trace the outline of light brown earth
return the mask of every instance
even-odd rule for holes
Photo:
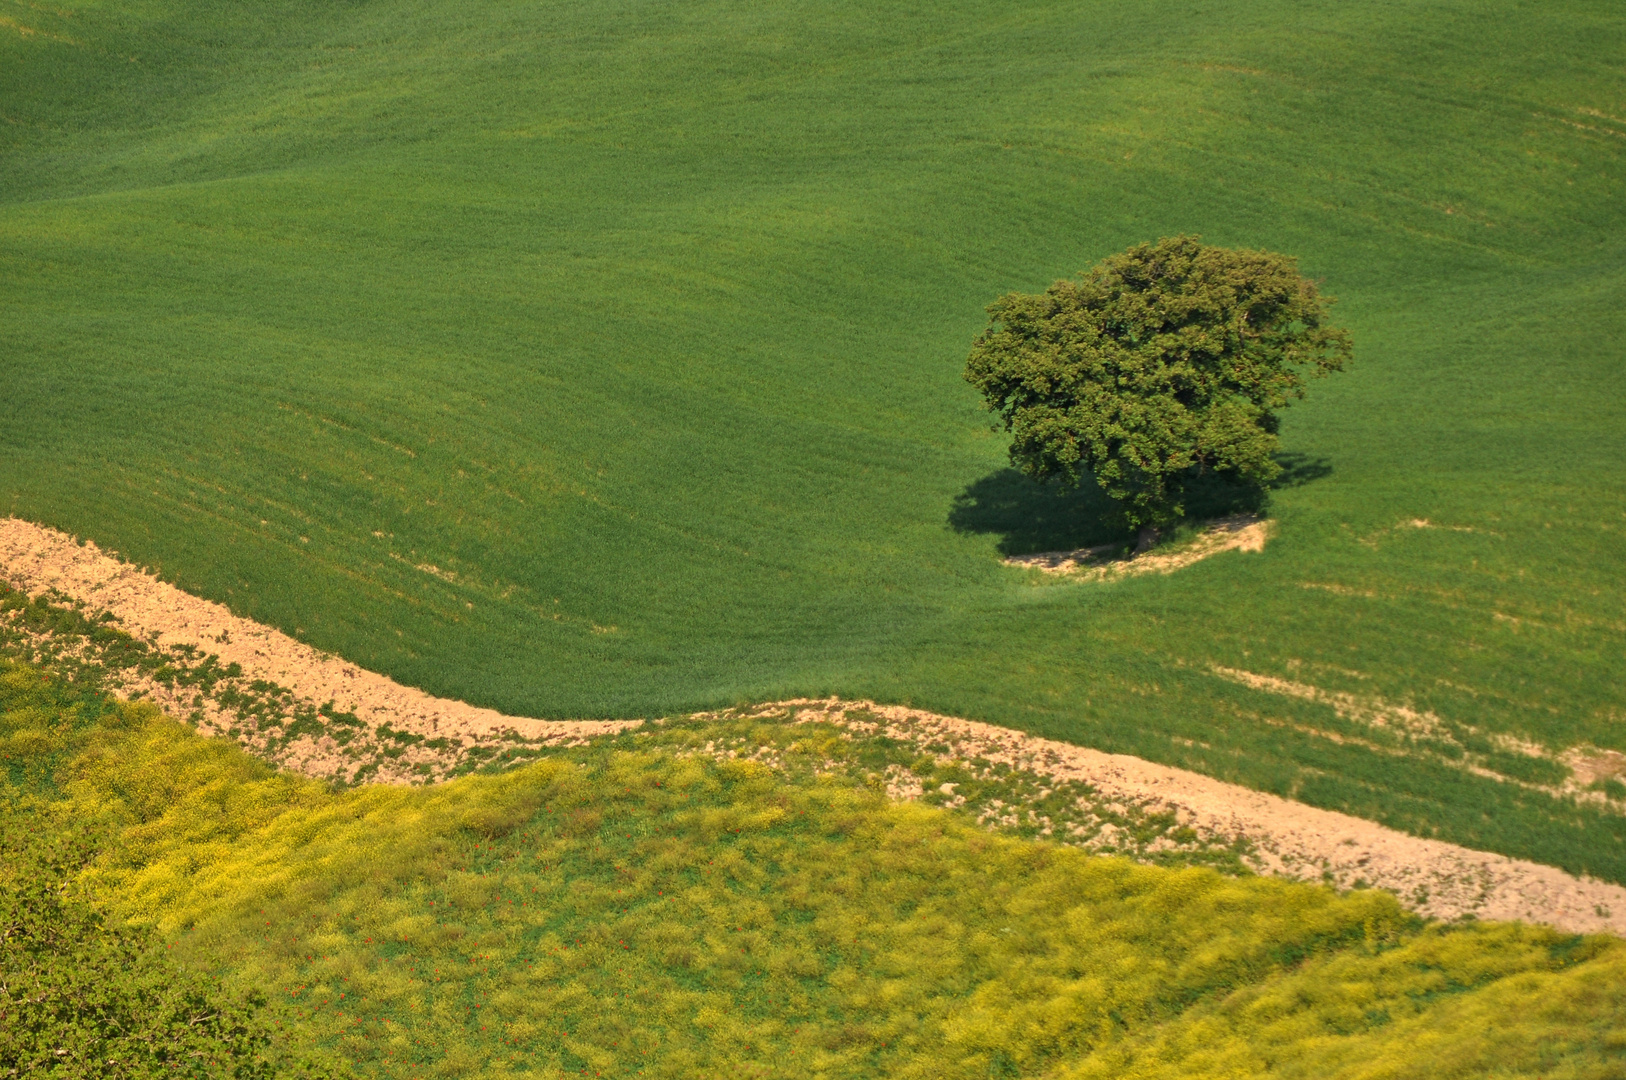
[[[763,710],[794,709],[799,718],[868,727],[921,747],[947,746],[940,758],[1001,762],[1059,783],[1083,783],[1111,802],[1173,810],[1188,826],[1207,836],[1245,839],[1252,846],[1246,860],[1260,872],[1346,887],[1369,886],[1391,890],[1407,907],[1436,918],[1526,919],[1573,931],[1626,933],[1626,887],[1572,876],[1552,867],[1410,836],[1365,820],[1312,807],[1178,769],[970,721],[904,708],[835,700],[778,702]],[[573,741],[626,729],[637,721],[552,722],[510,716],[424,693],[319,652],[272,629],[233,615],[226,608],[181,591],[89,544],[19,519],[0,519],[0,574],[32,596],[55,590],[95,611],[109,610],[128,632],[172,646],[189,646],[241,665],[244,678],[275,682],[309,703],[331,702],[368,724],[429,736],[457,735],[475,744],[513,738],[529,741]],[[341,747],[315,742],[277,760],[290,769],[328,777]],[[226,732],[228,718],[203,716],[199,726],[213,733]],[[171,703],[181,714],[197,703],[171,691]],[[378,779],[408,783],[410,773],[385,770]],[[1420,717],[1395,713],[1392,722],[1414,725]],[[254,749],[251,731],[237,736]],[[432,754],[419,744],[413,754]]]
[[[1272,524],[1249,514],[1211,521],[1202,533],[1187,543],[1168,550],[1155,549],[1132,555],[1122,555],[1120,546],[1111,544],[1069,551],[1056,551],[1008,557],[1005,564],[1100,580],[1151,573],[1168,574],[1225,551],[1261,552],[1272,531]]]
[[[1603,931],[1626,934],[1626,888],[1568,874],[1555,868],[1404,834],[1366,820],[1313,807],[1146,760],[1044,739],[987,724],[893,706],[831,701],[786,702],[811,719],[863,707],[882,720],[884,735],[921,745],[947,744],[946,758],[986,758],[1061,781],[1080,780],[1108,798],[1136,804],[1161,804],[1177,811],[1183,822],[1203,834],[1247,838],[1255,849],[1243,859],[1259,872],[1301,880],[1326,881],[1339,887],[1376,886],[1393,892],[1411,909],[1443,920],[1462,917],[1547,923],[1578,932]]]
[[[226,607],[184,592],[137,567],[106,554],[93,543],[80,544],[66,534],[14,518],[0,519],[0,572],[31,596],[55,590],[95,611],[110,611],[123,630],[159,646],[190,646],[243,668],[243,681],[264,680],[291,691],[295,701],[314,709],[330,702],[335,712],[353,714],[366,725],[365,739],[381,727],[461,744],[455,750],[484,745],[573,742],[635,726],[639,721],[548,721],[511,716],[458,701],[435,697],[312,648],[272,628],[232,614]],[[301,738],[272,756],[281,766],[322,778],[343,778],[364,755],[326,735]],[[122,689],[143,694],[176,715],[192,719],[208,734],[223,734],[240,725],[230,713],[208,698],[146,679],[134,678]],[[430,762],[438,755],[417,745],[390,759],[378,779],[409,782],[411,765]],[[252,750],[254,732],[243,732]]]

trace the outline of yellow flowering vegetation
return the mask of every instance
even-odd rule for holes
[[[1520,925],[1425,925],[1387,896],[1098,857],[1044,842],[994,835],[950,811],[890,802],[871,786],[663,747],[657,731],[558,752],[545,760],[430,787],[335,790],[273,770],[142,705],[85,706],[15,665],[0,680],[0,765],[9,771],[8,826],[105,836],[81,883],[119,918],[151,930],[155,947],[229,991],[258,990],[281,1052],[338,1059],[359,1074],[384,1077],[1056,1077],[1619,1077],[1626,1066],[1626,944]]]

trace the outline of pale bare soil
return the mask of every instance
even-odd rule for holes
[[[441,775],[446,758],[466,754],[470,748],[578,741],[636,725],[637,721],[546,721],[513,716],[428,694],[319,651],[265,625],[233,615],[226,607],[184,592],[88,543],[81,545],[68,535],[14,518],[0,519],[0,567],[15,585],[33,596],[55,590],[97,612],[109,611],[123,630],[161,647],[188,646],[242,668],[236,683],[267,682],[287,692],[279,703],[285,715],[331,705],[330,713],[354,715],[364,726],[351,739],[344,725],[313,724],[333,731],[300,736],[268,755],[285,767],[322,778],[350,779],[363,764],[380,762],[370,778],[398,782]],[[252,730],[217,697],[135,676],[122,689],[140,693],[211,734],[234,734],[255,750],[278,742],[272,730]],[[447,740],[444,748],[392,740],[388,731],[421,736],[424,742]]]
[[[1372,885],[1393,892],[1412,910],[1446,920],[1463,916],[1548,923],[1578,932],[1607,931],[1626,934],[1626,888],[1568,874],[1556,868],[1411,836],[1363,819],[1313,807],[1146,760],[1044,739],[987,724],[899,707],[830,700],[777,703],[798,708],[805,718],[824,718],[860,708],[878,718],[884,735],[922,746],[947,745],[939,757],[996,761],[1059,781],[1081,781],[1105,798],[1148,807],[1161,806],[1175,810],[1183,822],[1203,835],[1246,839],[1252,848],[1242,859],[1258,872],[1301,880],[1326,881],[1341,888]]]
[[[1261,552],[1271,534],[1273,524],[1250,515],[1240,515],[1210,522],[1200,534],[1189,542],[1167,550],[1154,549],[1133,555],[1122,555],[1120,546],[1111,544],[1069,551],[1045,552],[1006,558],[1006,564],[1098,580],[1152,573],[1168,574],[1225,551]]]
[[[776,702],[763,711],[791,710],[802,720],[822,720],[900,739],[944,760],[1003,764],[1063,790],[1087,790],[1100,803],[1176,813],[1182,823],[1209,840],[1241,840],[1246,864],[1263,873],[1348,887],[1383,887],[1419,913],[1441,918],[1522,919],[1580,932],[1626,932],[1626,888],[1566,874],[1555,868],[1410,836],[1359,818],[1314,808],[1187,771],[970,721],[905,708],[835,700]],[[239,664],[238,683],[267,682],[307,710],[332,701],[331,712],[353,714],[375,765],[365,778],[398,783],[443,777],[474,749],[504,745],[574,742],[636,726],[636,721],[556,722],[514,717],[423,693],[325,654],[158,580],[152,575],[54,530],[9,517],[0,521],[0,574],[32,596],[55,591],[97,612],[106,610],[130,633],[184,653],[215,654],[221,664]],[[144,689],[177,714],[191,717],[205,732],[232,735],[254,751],[278,746],[275,739],[224,704],[149,678]],[[322,734],[284,743],[271,756],[286,768],[324,777],[357,778],[357,743]],[[1393,706],[1380,710],[1354,700],[1333,704],[1367,711],[1379,722],[1428,731],[1429,716]],[[922,795],[901,776],[892,791],[901,798]],[[1285,685],[1268,689],[1298,697],[1310,691]],[[407,733],[420,739],[405,745],[389,733]],[[1234,537],[1254,526],[1240,526],[1220,538]],[[1262,545],[1263,531],[1247,542]]]

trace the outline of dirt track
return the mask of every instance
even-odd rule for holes
[[[260,679],[291,691],[297,703],[318,708],[331,702],[335,712],[352,714],[367,726],[364,737],[386,729],[472,746],[519,742],[543,744],[576,741],[637,725],[638,721],[548,721],[510,716],[455,700],[439,698],[323,653],[265,625],[233,615],[228,608],[181,591],[137,567],[107,555],[90,542],[81,546],[68,535],[14,518],[0,519],[0,573],[31,595],[53,590],[84,604],[89,610],[112,612],[123,630],[161,646],[190,646],[242,667],[244,683]],[[359,758],[355,746],[324,735],[303,737],[272,756],[281,766],[330,779]],[[233,719],[206,701],[146,679],[127,685],[212,734],[222,734],[234,727]],[[435,757],[433,753],[417,748],[389,764],[407,767]],[[378,779],[405,783],[414,775],[403,768],[385,768]]]
[[[1570,875],[1551,867],[1410,836],[1358,818],[1315,808],[1144,760],[1046,740],[985,724],[907,709],[833,700],[782,702],[802,716],[845,722],[845,713],[862,706],[891,736],[920,744],[946,743],[951,756],[1002,761],[1044,777],[1086,783],[1106,799],[1171,808],[1191,827],[1207,835],[1247,838],[1254,847],[1248,861],[1262,872],[1352,887],[1360,883],[1390,890],[1415,911],[1441,918],[1524,919],[1579,932],[1610,931],[1626,935],[1626,888]],[[572,741],[625,729],[631,721],[545,721],[516,717],[429,695],[315,650],[268,627],[235,616],[218,604],[192,596],[65,534],[13,518],[0,519],[0,574],[32,596],[55,590],[97,611],[110,611],[127,631],[162,645],[189,646],[242,666],[244,678],[275,682],[306,702],[331,703],[376,730],[381,726],[430,738],[454,736],[475,744],[510,738],[534,743]],[[340,749],[324,736],[295,744],[276,759],[286,767],[327,776]],[[217,734],[228,729],[225,721],[202,716],[200,726]],[[170,705],[183,715],[193,703],[171,694]],[[407,782],[410,774],[385,771],[378,779]]]

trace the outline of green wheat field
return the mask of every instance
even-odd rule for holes
[[[1626,883],[1626,786],[1565,795],[1573,756],[1626,750],[1626,15],[1608,0],[803,3],[461,0],[0,0],[0,511],[74,533],[312,645],[435,694],[543,718],[645,717],[817,694],[909,704],[1190,769],[1404,830]],[[1379,896],[1083,858],[812,777],[787,778],[617,743],[433,789],[326,792],[85,688],[52,698],[33,669],[8,665],[1,729],[10,809],[50,844],[91,820],[110,838],[94,876],[172,964],[269,994],[283,1042],[378,1075],[953,1076],[1617,1076],[1625,1053],[1620,946],[1520,927],[1424,927]],[[1355,362],[1286,413],[1270,545],[1161,575],[1088,582],[1002,565],[1005,556],[1127,540],[1098,497],[1023,480],[960,371],[995,295],[1039,289],[1133,243],[1179,234],[1297,255],[1355,337]],[[1428,739],[1371,726],[1338,694],[1431,716]],[[1119,930],[1060,939],[1057,897]],[[329,1025],[343,978],[364,988],[351,1033]]]

